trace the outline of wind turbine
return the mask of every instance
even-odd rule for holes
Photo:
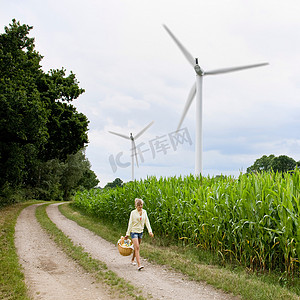
[[[121,137],[126,139],[131,140],[132,154],[132,163],[131,161],[132,169],[132,181],[134,181],[134,157],[136,160],[137,167],[139,167],[138,164],[137,154],[136,149],[135,140],[141,136],[154,122],[153,120],[150,124],[149,124],[137,134],[136,133],[135,138],[131,132],[129,136],[122,134],[110,131],[108,132],[110,133]]]
[[[195,159],[195,175],[202,174],[203,170],[202,159],[203,144],[202,131],[202,90],[203,76],[210,75],[214,75],[221,74],[238,71],[268,65],[268,63],[263,63],[243,66],[233,67],[208,71],[204,71],[198,64],[198,59],[193,57],[179,41],[166,25],[163,25],[166,30],[171,37],[180,49],[185,57],[193,67],[196,73],[196,81],[192,87],[190,91],[179,123],[177,128],[177,132],[180,129],[184,119],[195,96],[196,96],[196,132]]]

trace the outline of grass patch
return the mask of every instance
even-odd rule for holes
[[[64,233],[59,229],[56,226],[49,218],[46,212],[47,205],[42,205],[44,206],[39,206],[36,210],[36,215],[37,219],[41,225],[47,232],[59,247],[74,260],[80,265],[88,272],[98,279],[100,282],[104,283],[109,290],[111,294],[120,298],[124,297],[127,299],[136,299],[141,300],[146,299],[141,295],[141,291],[130,284],[125,280],[117,276],[117,274],[108,269],[105,263],[91,257],[82,247],[74,245],[70,238],[64,235]]]
[[[282,274],[257,274],[252,272],[248,272],[244,268],[227,264],[223,268],[215,263],[220,260],[212,254],[190,247],[174,246],[162,247],[157,239],[152,240],[145,235],[141,249],[141,255],[150,261],[170,267],[189,276],[190,279],[198,281],[204,281],[226,292],[236,295],[240,295],[242,299],[250,300],[289,299],[300,299],[300,288],[298,279],[293,280],[283,279]],[[118,229],[114,226],[103,224],[100,219],[90,216],[68,204],[59,206],[60,210],[65,216],[97,234],[109,241],[115,243],[124,232]],[[282,286],[283,281],[285,286]]]
[[[71,220],[75,221],[77,223],[81,226],[86,228],[110,242],[117,244],[117,242],[120,238],[121,235],[125,235],[125,231],[119,228],[113,224],[105,224],[98,219],[94,216],[86,214],[84,211],[73,207],[72,204],[68,204],[60,205],[59,209],[61,213]]]
[[[0,299],[18,299],[27,300],[31,299],[28,297],[27,290],[24,280],[24,275],[22,272],[22,268],[19,262],[16,250],[14,241],[15,227],[17,219],[21,211],[26,207],[37,202],[25,202],[27,203],[22,203],[6,206],[0,209]]]

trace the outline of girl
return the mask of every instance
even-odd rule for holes
[[[130,234],[134,247],[133,255],[132,258],[131,262],[133,265],[137,265],[134,261],[135,257],[137,262],[139,271],[145,267],[141,265],[140,260],[140,248],[139,246],[141,242],[143,234],[145,223],[150,236],[153,237],[153,235],[149,220],[147,214],[146,210],[143,209],[143,200],[141,199],[136,198],[135,201],[135,205],[136,209],[132,211],[131,212],[129,220],[128,227],[125,237],[126,240]]]

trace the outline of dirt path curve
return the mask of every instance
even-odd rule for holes
[[[106,300],[111,299],[100,284],[94,283],[94,279],[72,260],[67,257],[65,253],[58,249],[56,245],[41,227],[35,216],[35,212],[37,205],[33,205],[24,209],[18,218],[15,230],[15,243],[20,261],[24,269],[25,281],[32,299],[61,300]]]
[[[145,294],[150,293],[154,299],[165,299],[180,300],[184,299],[195,300],[214,300],[218,299],[227,300],[238,299],[222,292],[204,283],[198,283],[187,280],[184,276],[168,270],[166,268],[148,263],[144,258],[141,263],[146,267],[141,272],[137,271],[137,267],[130,264],[130,258],[121,256],[115,244],[110,243],[74,222],[68,219],[61,214],[58,209],[58,204],[54,204],[47,207],[47,213],[50,218],[75,244],[80,245],[95,258],[100,260],[106,263],[109,269],[133,284],[142,288]]]

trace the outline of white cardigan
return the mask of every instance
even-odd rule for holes
[[[140,233],[142,233],[144,229],[145,223],[149,233],[152,233],[152,231],[149,220],[147,214],[146,210],[142,209],[142,214],[141,216],[136,208],[135,210],[131,211],[131,212],[128,224],[128,228],[126,234],[128,236],[129,236],[131,232]]]

